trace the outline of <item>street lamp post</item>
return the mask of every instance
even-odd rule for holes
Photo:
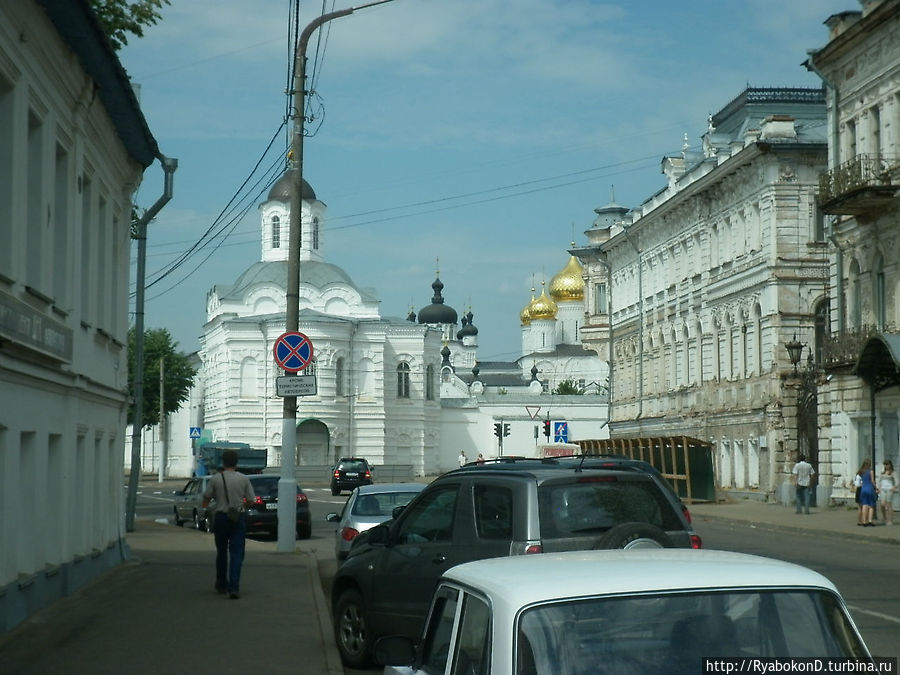
[[[292,155],[296,164],[294,183],[290,196],[288,267],[286,294],[286,332],[296,332],[299,328],[299,309],[301,225],[303,170],[303,151],[306,63],[306,50],[310,38],[315,30],[325,23],[350,14],[358,10],[386,3],[393,0],[379,0],[358,7],[341,10],[321,15],[308,24],[301,33],[298,43],[294,67]],[[278,552],[294,552],[296,537],[296,483],[295,468],[297,401],[296,396],[285,396],[283,404],[282,440],[282,467],[278,490]]]

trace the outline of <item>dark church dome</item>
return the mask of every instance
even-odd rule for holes
[[[431,304],[421,309],[418,313],[418,323],[423,324],[456,324],[458,319],[457,311],[445,303],[441,293],[444,286],[440,279],[436,278],[432,285],[434,293]]]
[[[267,199],[269,201],[280,201],[285,203],[289,203],[294,181],[296,176],[296,169],[289,169],[275,182],[269,192]],[[302,184],[302,199],[306,201],[313,201],[317,199],[314,190],[304,178]]]

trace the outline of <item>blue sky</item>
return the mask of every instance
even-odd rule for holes
[[[661,157],[680,151],[685,133],[691,146],[698,146],[708,118],[748,86],[820,86],[820,81],[801,66],[807,50],[827,43],[826,17],[860,7],[855,0],[718,0],[598,2],[590,0],[396,0],[331,21],[310,41],[308,72],[315,72],[311,133],[305,140],[304,175],[327,207],[324,240],[327,259],[346,270],[358,286],[376,289],[384,316],[401,316],[429,304],[438,264],[446,301],[461,314],[471,306],[479,332],[480,360],[511,360],[520,355],[519,311],[529,302],[532,280],[549,279],[566,265],[570,241],[583,245],[596,208],[609,202],[613,185],[617,203],[635,207],[665,184],[659,169]],[[178,159],[173,198],[149,227],[147,272],[150,283],[210,228],[220,234],[182,266],[148,288],[144,318],[147,328],[168,328],[183,352],[197,350],[205,316],[206,293],[216,284],[228,284],[259,257],[258,181],[278,162],[289,142],[285,91],[290,85],[289,0],[173,0],[160,22],[120,52],[123,65],[139,88],[145,116],[163,154]],[[136,202],[148,208],[163,191],[159,163],[148,169]],[[322,12],[323,4],[303,2],[299,24],[301,28]],[[254,175],[253,170],[274,137],[275,143]],[[359,5],[326,3],[325,11]]]

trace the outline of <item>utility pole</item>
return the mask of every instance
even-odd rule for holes
[[[159,394],[159,412],[160,448],[160,460],[158,472],[158,482],[163,482],[165,478],[165,465],[167,460],[166,435],[166,424],[165,411],[164,390],[165,372],[164,357],[160,357]]]
[[[299,309],[301,226],[303,171],[303,145],[305,114],[306,49],[313,32],[326,22],[349,15],[358,10],[386,3],[393,0],[379,0],[358,7],[341,10],[321,15],[308,24],[301,33],[298,43],[294,68],[293,95],[294,103],[292,117],[293,128],[291,149],[296,167],[290,198],[288,269],[286,293],[286,332],[296,332],[299,328]],[[295,470],[297,402],[297,396],[285,396],[283,404],[282,440],[282,465],[278,488],[278,525],[277,552],[294,552],[296,537],[296,481]]]

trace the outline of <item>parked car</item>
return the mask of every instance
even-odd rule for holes
[[[205,475],[189,479],[182,490],[174,491],[174,521],[177,526],[182,526],[187,522],[192,522],[199,531],[208,531],[209,527],[206,510],[202,505],[204,491],[211,476]]]
[[[272,536],[277,536],[278,528],[278,484],[281,476],[274,474],[258,474],[248,476],[256,496],[255,500],[251,502],[245,501],[248,533],[264,532]],[[305,539],[311,537],[311,522],[309,502],[307,496],[298,484],[296,500],[296,530],[298,538]]]
[[[676,498],[646,473],[629,469],[587,469],[559,464],[544,466],[535,462],[520,466],[473,465],[449,472],[435,479],[392,520],[361,533],[333,578],[332,593],[334,632],[338,648],[346,665],[356,667],[369,663],[375,638],[398,633],[414,640],[419,634],[434,590],[442,573],[454,565],[484,558],[600,548],[699,548],[702,542],[685,517]]]
[[[427,485],[420,483],[392,483],[362,486],[354,489],[340,513],[328,513],[325,520],[339,524],[335,533],[335,557],[339,560],[346,558],[354,539],[361,533],[376,525],[391,519],[395,508],[404,506]]]
[[[798,565],[750,555],[718,551],[634,550],[573,552],[475,561],[449,569],[435,591],[423,632],[417,638],[419,651],[407,635],[379,639],[374,652],[388,675],[415,675],[427,673],[604,674],[676,675],[712,671],[702,667],[702,659],[710,657],[848,657],[869,660],[869,652],[835,586],[822,575]],[[363,635],[368,627],[361,625],[356,628]]]
[[[350,490],[363,485],[369,485],[373,483],[372,470],[367,460],[360,458],[341,458],[332,469],[331,484],[331,491],[333,496],[339,495],[342,491]]]

